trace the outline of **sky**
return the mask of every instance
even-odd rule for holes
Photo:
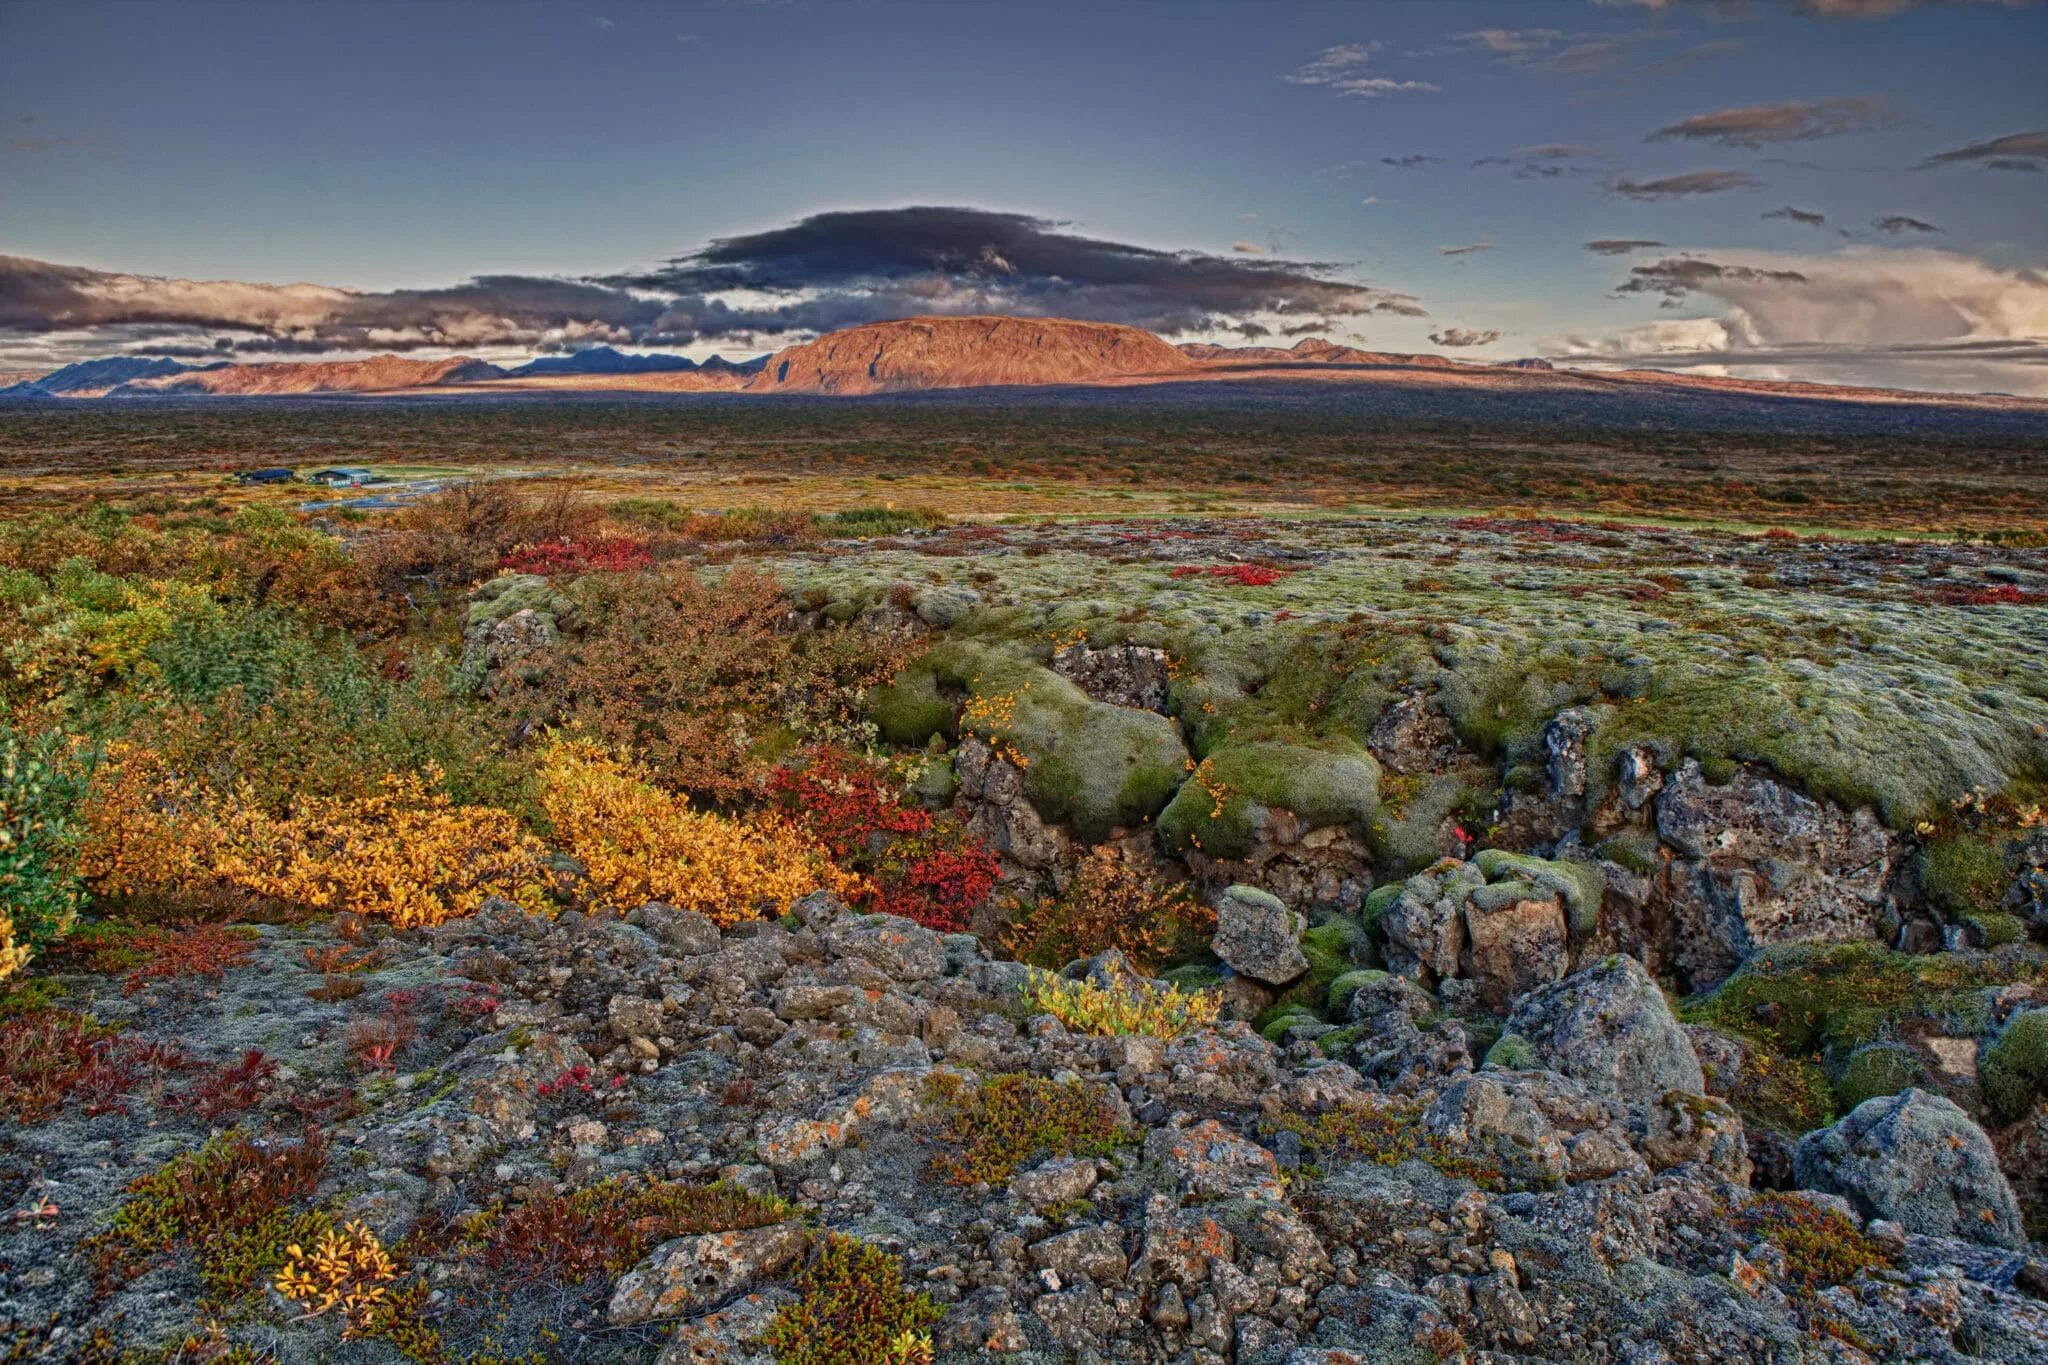
[[[1381,3],[745,0],[253,4],[0,0],[0,370],[31,370],[110,353],[236,360],[338,358],[384,351],[508,359],[602,343],[695,356],[750,354],[843,325],[922,313],[1010,312],[1134,323],[1178,339],[1285,345],[1314,334],[1385,350],[1968,391],[2048,392],[2048,5],[2009,0],[1389,0]]]

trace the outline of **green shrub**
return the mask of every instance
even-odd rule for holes
[[[28,739],[0,727],[0,921],[11,921],[8,932],[0,934],[0,978],[8,975],[32,954],[62,937],[69,929],[84,898],[75,858],[79,835],[74,816],[83,785],[62,757],[62,736],[55,731]]]
[[[777,1312],[763,1335],[779,1365],[924,1365],[933,1358],[929,1329],[941,1319],[944,1310],[923,1293],[912,1294],[904,1288],[900,1263],[893,1257],[846,1235],[826,1234],[792,1284],[800,1298]]]
[[[1985,1052],[1979,1069],[1984,1100],[2000,1120],[2011,1123],[2025,1116],[2038,1099],[2048,1094],[2048,1010],[2036,1009],[2015,1013]]]
[[[1866,1100],[1895,1094],[1922,1081],[1924,1069],[1917,1055],[1908,1047],[1895,1043],[1880,1043],[1861,1048],[1851,1054],[1833,1085],[1837,1112],[1847,1113]]]

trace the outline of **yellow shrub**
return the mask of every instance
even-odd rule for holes
[[[471,913],[489,896],[499,895],[537,911],[546,907],[543,849],[509,812],[482,806],[458,806],[432,788],[439,774],[389,776],[371,795],[351,798],[303,798],[281,817],[264,810],[244,790],[219,794],[175,773],[149,750],[121,744],[112,749],[88,791],[82,870],[95,893],[112,896],[152,895],[203,901],[239,894],[320,909],[346,909],[387,919],[399,927],[416,927]]]
[[[734,924],[770,908],[780,912],[796,899],[822,888],[850,894],[859,880],[834,868],[820,843],[772,815],[730,819],[691,810],[687,800],[657,788],[629,763],[584,740],[551,739],[541,759],[542,803],[562,848],[579,862],[608,901],[620,908],[656,900],[703,912],[722,925]]]
[[[274,1279],[274,1286],[284,1298],[307,1306],[307,1316],[317,1316],[335,1309],[343,1310],[350,1328],[360,1330],[386,1301],[388,1286],[398,1278],[398,1268],[376,1234],[359,1222],[350,1221],[341,1228],[323,1230],[310,1252],[297,1243],[286,1247],[287,1263]]]
[[[1034,968],[1023,990],[1028,1009],[1051,1015],[1071,1031],[1100,1035],[1147,1035],[1170,1039],[1189,1029],[1213,1024],[1219,1013],[1220,998],[1215,992],[1188,992],[1176,985],[1162,988],[1134,975],[1112,969],[1112,978],[1106,986],[1087,980],[1068,980]]]
[[[0,907],[0,982],[3,982],[26,964],[31,956],[28,944],[16,941],[12,919],[4,907]]]

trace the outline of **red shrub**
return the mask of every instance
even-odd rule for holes
[[[126,946],[147,956],[131,971],[124,982],[123,993],[132,996],[157,981],[186,976],[202,976],[218,980],[228,968],[243,964],[254,951],[258,936],[250,929],[213,924],[196,924],[177,929],[150,928],[138,931]]]
[[[2044,600],[2042,595],[2027,592],[2012,584],[1979,586],[1947,585],[1936,588],[1931,595],[1933,600],[1944,605],[1959,606],[2028,605]]]
[[[278,1064],[259,1049],[251,1049],[237,1061],[223,1064],[182,1091],[165,1099],[165,1108],[189,1113],[208,1123],[257,1108],[278,1070]]]
[[[592,536],[568,535],[519,548],[505,555],[499,564],[502,569],[548,576],[598,572],[622,572],[646,567],[653,562],[646,541],[632,536]]]
[[[167,1071],[191,1067],[193,1063],[174,1047],[126,1039],[88,1015],[66,1010],[33,1010],[0,1020],[0,1114],[25,1124],[45,1119],[73,1099],[81,1100],[88,1115],[125,1111],[127,1095],[146,1081],[158,1082]]]
[[[1216,564],[1207,566],[1181,565],[1171,570],[1170,576],[1175,579],[1185,579],[1201,577],[1222,581],[1241,587],[1267,587],[1286,577],[1289,571],[1263,565],[1243,564]]]
[[[841,748],[822,748],[809,754],[804,765],[779,768],[771,779],[771,789],[790,816],[818,839],[842,868],[862,875],[868,884],[864,893],[855,897],[863,909],[902,916],[943,931],[963,930],[972,911],[988,898],[999,874],[999,860],[955,819],[908,804],[880,766]]]

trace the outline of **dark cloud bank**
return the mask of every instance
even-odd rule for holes
[[[1378,314],[1422,315],[1413,297],[1344,280],[1338,264],[1161,250],[1078,235],[1054,220],[971,208],[910,207],[816,214],[782,228],[721,239],[648,271],[581,279],[486,275],[447,289],[364,292],[320,286],[166,279],[0,256],[0,332],[45,335],[87,332],[139,341],[156,338],[231,354],[513,346],[560,349],[599,343],[672,345],[812,333],[911,315],[990,313],[1071,317],[1131,324],[1167,334],[1227,330],[1257,336],[1303,323]]]

